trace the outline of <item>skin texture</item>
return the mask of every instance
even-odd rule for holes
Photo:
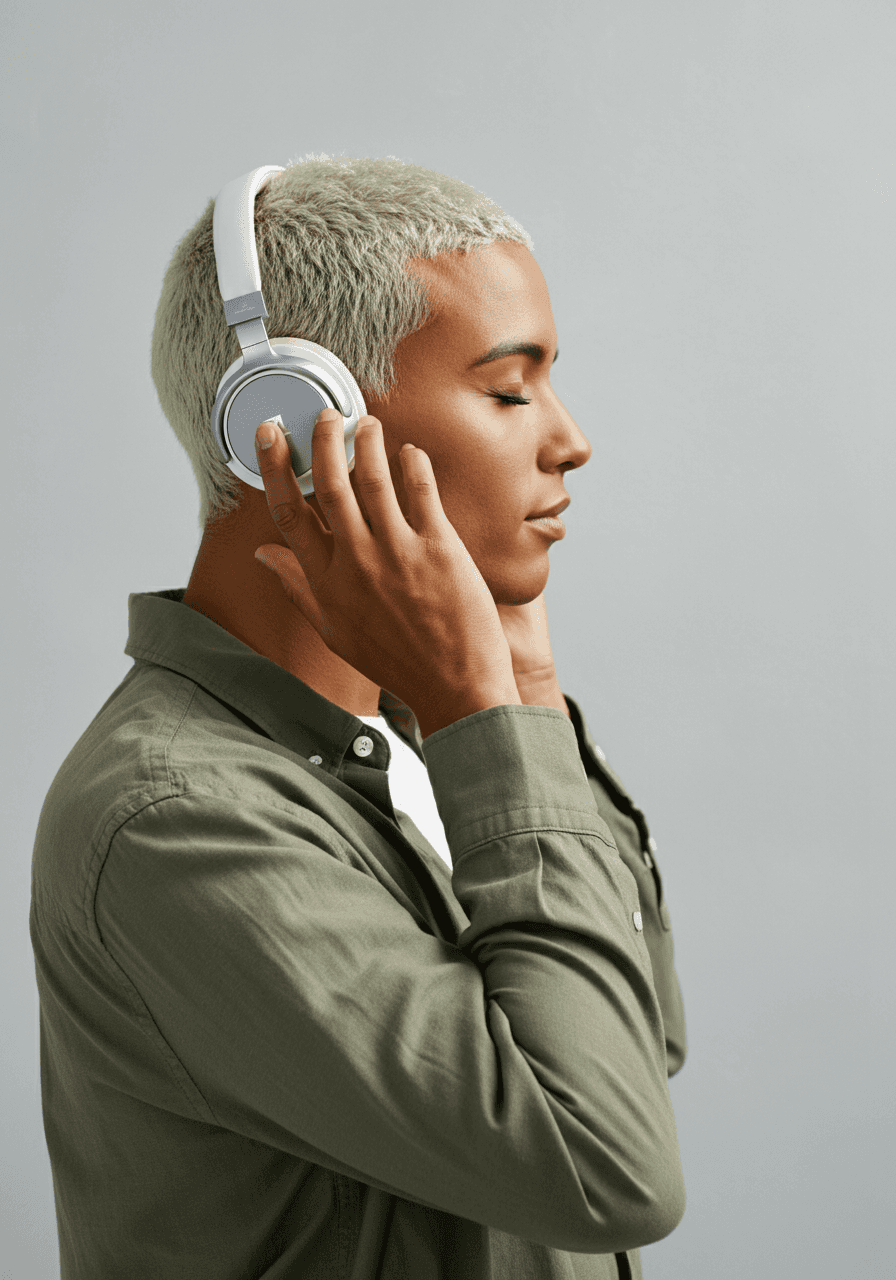
[[[510,650],[521,701],[567,710],[554,673],[543,594],[549,574],[550,538],[524,522],[526,517],[566,500],[563,473],[588,461],[592,448],[550,386],[549,373],[558,342],[546,282],[532,254],[521,244],[498,242],[471,253],[414,261],[410,267],[425,285],[436,312],[425,326],[399,343],[396,355],[398,389],[386,402],[362,390],[369,414],[379,419],[396,496],[405,516],[408,510],[398,452],[407,440],[430,457],[443,510],[473,558],[493,597]],[[271,516],[266,493],[244,484],[239,510],[205,530],[183,601],[213,620],[255,651],[282,666],[332,702],[357,715],[377,715],[380,688],[330,650],[285,593],[278,577],[254,557],[262,544],[288,545]],[[469,366],[492,347],[508,339],[542,345],[543,360],[518,353],[470,370]],[[526,397],[528,406],[503,404],[489,390]],[[325,527],[330,528],[314,496],[308,500]],[[352,472],[349,477],[363,514],[367,515]]]

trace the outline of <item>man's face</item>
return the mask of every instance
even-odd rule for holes
[[[412,269],[425,286],[437,314],[423,328],[400,342],[395,356],[399,388],[386,402],[364,393],[368,412],[381,421],[393,483],[403,513],[408,514],[399,449],[408,441],[425,451],[431,460],[442,507],[483,576],[497,604],[524,604],[542,594],[549,575],[548,551],[555,538],[525,519],[568,499],[563,483],[564,472],[587,462],[592,448],[552,389],[548,376],[557,348],[557,336],[546,283],[533,255],[522,245],[498,241],[468,255],[454,254],[413,262]],[[477,365],[482,356],[500,344],[533,344],[542,348],[542,357],[517,352]],[[496,393],[524,398],[528,405],[507,404],[496,398]],[[352,485],[363,512],[364,508],[351,472]]]

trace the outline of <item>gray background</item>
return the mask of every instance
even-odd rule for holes
[[[40,1114],[37,1001],[27,924],[32,842],[44,795],[63,758],[131,664],[125,653],[128,593],[185,585],[199,541],[194,475],[159,409],[149,374],[150,334],[163,273],[175,244],[224,182],[256,166],[318,153],[400,157],[457,176],[491,196],[528,229],[551,292],[561,351],[552,382],[595,448],[590,463],[569,478],[568,538],[553,549],[548,605],[561,685],[581,702],[595,736],[652,821],[668,891],[690,1036],[690,1060],[671,1086],[690,1201],[681,1226],[642,1255],[649,1280],[887,1275],[893,1224],[893,661],[896,9],[870,0],[486,2],[243,6],[227,2],[49,5],[7,0],[2,70],[5,453],[3,516],[5,845],[0,886],[1,974],[0,1277],[33,1280],[59,1276],[52,1189]]]

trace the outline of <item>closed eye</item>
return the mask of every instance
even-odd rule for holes
[[[531,401],[518,395],[501,393],[494,389],[489,389],[489,395],[503,403],[511,405],[528,405]]]

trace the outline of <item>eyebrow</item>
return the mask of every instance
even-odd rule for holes
[[[505,340],[496,345],[469,366],[470,370],[485,364],[516,354],[522,354],[540,362],[546,358],[546,349],[537,343],[509,340]],[[556,361],[559,354],[559,347],[552,362]]]

